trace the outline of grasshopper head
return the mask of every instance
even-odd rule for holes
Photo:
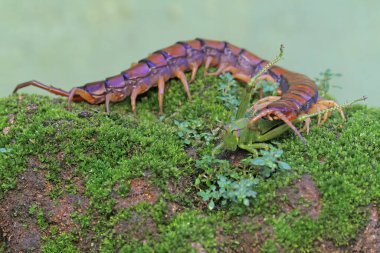
[[[231,151],[235,151],[237,148],[239,141],[240,133],[240,129],[233,125],[234,124],[230,124],[225,126],[225,134],[223,138],[223,142],[224,148]]]
[[[244,118],[236,120],[233,122],[225,126],[225,134],[223,138],[223,144],[224,148],[231,151],[235,151],[237,148],[240,142],[241,137],[244,135],[245,131],[250,131],[247,127],[248,119]]]

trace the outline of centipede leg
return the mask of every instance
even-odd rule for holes
[[[146,85],[139,85],[141,86],[137,86],[132,90],[131,97],[131,105],[133,114],[136,115],[136,100],[138,95],[143,93],[149,89],[150,88]]]
[[[254,114],[258,111],[263,109],[268,105],[273,102],[278,100],[282,97],[278,96],[268,96],[259,100],[250,108],[245,111],[248,112],[253,110],[252,114]]]
[[[90,94],[84,90],[80,88],[74,88],[69,92],[68,99],[68,110],[69,110],[73,109],[71,105],[73,101],[78,101],[78,100],[78,97],[82,98],[79,101],[83,101],[84,100],[89,103],[91,104],[95,104],[96,103],[96,99]]]
[[[317,123],[318,126],[321,125],[321,121],[322,117],[319,113]],[[321,110],[320,106],[318,105],[316,105],[317,109],[318,114]]]
[[[204,75],[206,76],[208,73],[208,69],[210,66],[213,59],[213,58],[209,56],[210,57],[206,57],[205,65],[204,70]]]
[[[110,112],[109,106],[110,102],[110,98],[111,94],[106,94],[105,99],[105,103],[106,113],[109,114]]]
[[[236,72],[238,73],[234,73],[233,76],[234,78],[243,82],[247,83],[251,80],[251,76],[244,74],[240,73]]]
[[[185,75],[182,71],[179,70],[174,73],[176,77],[178,77],[181,81],[187,94],[189,102],[190,100],[191,102],[191,95],[188,84],[187,79]]]
[[[304,144],[306,144],[306,140],[304,138],[300,133],[298,130],[284,114],[278,111],[274,111],[273,114],[283,121],[285,123],[300,137]]]
[[[196,64],[191,64],[191,72],[192,70],[190,82],[193,82],[195,80],[196,74],[198,70],[199,66]]]
[[[300,131],[301,132],[306,131],[307,134],[309,134],[310,130],[311,119],[309,118],[305,119],[304,122],[305,124]]]
[[[305,145],[306,144],[306,140],[303,137],[298,130],[285,115],[281,112],[274,109],[265,109],[259,114],[253,118],[248,122],[248,128],[251,128],[252,130],[253,124],[253,123],[264,117],[266,117],[270,119],[272,118],[271,115],[275,116],[289,126],[297,135],[302,141]]]
[[[163,99],[164,95],[165,83],[164,79],[161,76],[158,81],[158,93],[159,109],[159,114],[162,114],[163,112]]]
[[[222,63],[216,71],[211,73],[207,73],[207,75],[214,76],[216,76],[226,71],[227,65],[226,63]]]
[[[302,113],[300,116],[306,115],[307,114],[320,113],[321,110],[326,109],[325,106],[320,105],[322,104],[313,104],[306,113]],[[309,129],[310,123],[307,124],[306,120],[305,119],[305,124],[301,131],[305,131],[306,129],[307,133],[309,133]],[[317,124],[318,126],[322,124],[321,123],[322,118],[321,114],[318,114]],[[326,114],[325,115],[326,117]]]
[[[136,100],[139,93],[138,94],[138,89],[137,88],[133,89],[133,90],[131,94],[131,105],[133,114],[136,116]]]

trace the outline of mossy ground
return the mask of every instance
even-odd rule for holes
[[[191,86],[193,102],[187,102],[181,84],[175,80],[169,81],[165,96],[165,116],[158,116],[157,92],[154,88],[137,100],[138,117],[132,116],[128,100],[111,106],[111,114],[107,116],[102,105],[75,104],[72,111],[66,111],[66,100],[32,95],[11,96],[0,100],[0,204],[0,252],[40,249],[44,252],[79,252],[84,251],[119,252],[239,252],[252,251],[275,252],[283,250],[287,252],[311,252],[329,250],[352,250],[368,222],[370,209],[380,203],[380,110],[358,106],[345,110],[348,119],[345,123],[335,113],[322,128],[314,126],[307,137],[308,145],[304,146],[293,133],[288,133],[275,140],[284,151],[283,159],[292,166],[291,172],[279,172],[260,182],[256,188],[257,196],[248,207],[236,204],[230,204],[210,211],[197,193],[194,182],[200,172],[195,165],[197,159],[209,152],[220,139],[222,126],[229,122],[234,112],[227,109],[218,97],[219,77],[198,77]],[[190,122],[193,126],[189,145],[178,135],[179,127],[178,122]],[[239,162],[233,159],[249,155],[244,152],[239,151],[225,154],[239,171]],[[307,193],[295,199],[291,196],[295,188],[296,194],[303,191]],[[301,186],[305,175],[313,186]],[[309,213],[310,206],[317,210],[315,216]]]

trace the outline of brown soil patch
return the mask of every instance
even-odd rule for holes
[[[59,198],[52,200],[49,195],[50,191],[53,189],[53,185],[45,177],[46,171],[39,169],[44,167],[37,157],[31,156],[28,161],[28,167],[25,172],[19,175],[16,189],[9,191],[2,200],[0,204],[0,231],[2,235],[5,246],[6,252],[39,252],[42,241],[41,238],[49,235],[49,229],[51,225],[56,225],[60,231],[72,231],[77,226],[69,215],[76,211],[81,212],[85,210],[88,205],[88,200],[81,195],[63,193]],[[42,212],[45,225],[38,224],[37,213],[38,211]],[[76,180],[78,184],[81,184],[80,180]]]
[[[127,240],[136,240],[140,241],[145,240],[149,237],[153,237],[158,235],[158,229],[156,224],[151,217],[145,217],[144,215],[134,212],[130,218],[120,221],[114,226],[114,230],[117,235]],[[114,208],[118,209],[123,208],[127,208],[138,204],[142,202],[153,204],[159,199],[160,193],[158,189],[150,184],[145,178],[136,178],[131,181],[130,186],[130,190],[126,197],[122,198],[121,196],[116,195],[114,198],[117,202]],[[121,185],[117,185],[115,190],[117,191],[119,186]]]
[[[372,205],[369,209],[370,212],[369,221],[366,227],[363,232],[359,235],[356,242],[353,246],[352,248],[353,252],[361,252],[376,253],[380,252],[380,227],[378,210],[376,206]]]
[[[10,130],[13,126],[15,119],[15,115],[13,114],[9,114],[8,117],[8,125],[10,126],[8,126],[4,128],[3,128],[2,132],[5,136],[6,135],[8,134]]]
[[[8,192],[1,203],[0,212],[0,228],[2,231],[6,244],[6,248],[11,252],[32,251],[36,251],[39,249],[41,242],[41,236],[46,234],[40,229],[36,222],[36,219],[29,214],[29,210],[33,204],[45,202],[43,195],[44,190],[47,186],[44,175],[42,171],[33,171],[33,165],[39,164],[35,157],[30,159],[30,168],[18,178],[18,185],[16,189]]]
[[[26,108],[27,112],[30,113],[36,111],[38,109],[38,105],[34,104],[28,104]]]
[[[115,195],[116,204],[114,208],[118,209],[123,208],[127,208],[136,205],[141,202],[145,202],[150,204],[154,204],[158,199],[160,195],[159,189],[153,186],[144,178],[140,177],[141,178],[136,178],[131,180],[130,185],[130,190],[126,196],[127,197],[122,197],[117,194]],[[118,190],[119,184],[115,188],[116,192]]]
[[[185,208],[180,205],[174,202],[167,202],[167,210],[165,214],[165,218],[169,220],[171,218],[177,213],[182,211]]]
[[[60,231],[72,231],[73,229],[78,227],[72,219],[70,215],[75,212],[84,212],[88,204],[88,200],[82,196],[65,194],[56,200],[49,210],[48,222],[57,225]]]
[[[304,175],[294,183],[294,185],[278,190],[278,196],[285,199],[285,201],[280,201],[280,206],[283,212],[288,213],[297,208],[299,209],[302,214],[306,214],[315,220],[319,216],[321,209],[321,200],[319,192],[315,184],[310,175]]]
[[[169,193],[174,195],[177,194],[186,193],[186,189],[192,188],[194,181],[192,178],[188,177],[184,176],[186,177],[181,177],[180,180],[177,181],[171,180],[168,182],[168,189]]]
[[[339,247],[335,246],[333,242],[329,241],[321,241],[323,242],[318,242],[315,244],[316,252],[321,253],[342,253],[347,252],[346,250],[338,248]]]
[[[239,218],[236,222],[236,224],[244,224],[248,229],[243,229],[240,233],[229,235],[224,234],[223,230],[219,230],[216,238],[219,251],[224,252],[261,252],[261,248],[266,240],[273,238],[274,234],[273,230],[271,226],[267,224],[262,216],[253,217],[245,216]],[[278,248],[278,252],[282,252],[282,249]]]
[[[11,128],[12,127],[7,126],[9,127],[2,128],[4,129],[2,131],[4,135],[7,135],[9,132]]]
[[[217,241],[220,251],[225,252],[261,252],[261,249],[265,242],[270,239],[274,240],[275,235],[272,226],[266,223],[264,217],[260,216],[254,217],[245,216],[240,218],[236,222],[236,224],[245,224],[246,229],[244,229],[239,233],[232,235],[227,235],[220,231],[217,236]],[[302,214],[307,215],[314,219],[318,217],[321,209],[321,202],[318,190],[310,175],[304,175],[300,179],[295,181],[291,186],[278,190],[278,202],[283,212],[290,212],[295,209],[299,209]],[[285,252],[278,244],[277,247],[277,252]],[[328,245],[326,242],[325,246],[329,249],[333,249],[333,245]],[[319,248],[323,249],[322,243]],[[239,242],[237,244],[233,242]],[[327,250],[326,252],[331,252]]]
[[[187,155],[188,156],[196,160],[197,159],[199,159],[197,152],[197,150],[193,147],[189,146],[191,147],[187,147],[186,146],[185,151]]]
[[[235,150],[237,151],[225,151],[218,155],[217,157],[218,159],[229,160],[230,164],[234,167],[240,167],[241,165],[241,160],[247,157],[248,152],[244,150],[240,149]]]
[[[201,244],[197,242],[193,242],[192,241],[191,246],[195,251],[197,253],[207,253],[207,252]]]
[[[190,177],[185,176],[180,178],[181,179],[177,181],[171,180],[169,180],[167,184],[167,188],[170,194],[172,195],[176,195],[181,199],[176,202],[176,200],[172,201],[166,200],[167,205],[167,209],[165,214],[164,217],[168,220],[178,213],[183,211],[185,209],[186,203],[181,200],[185,199],[189,201],[192,200],[197,199],[197,198],[192,191],[193,183],[194,180]],[[202,205],[205,203],[201,202],[200,204]]]
[[[124,220],[120,221],[115,225],[114,229],[116,233],[119,236],[128,240],[136,240],[141,241],[146,239],[150,237],[158,235],[158,229],[156,224],[153,219],[149,217],[145,217],[140,214],[134,213],[131,218]]]

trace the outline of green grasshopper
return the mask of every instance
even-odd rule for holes
[[[221,143],[213,149],[212,155],[215,155],[224,149],[234,151],[238,148],[244,149],[252,153],[257,153],[256,149],[261,148],[267,148],[270,146],[264,142],[270,140],[280,135],[288,129],[287,125],[278,126],[282,124],[280,122],[265,120],[261,120],[255,123],[254,131],[248,128],[249,118],[244,117],[250,101],[252,93],[257,91],[253,89],[255,88],[259,77],[282,58],[283,54],[283,45],[281,45],[279,55],[274,60],[270,62],[258,73],[253,77],[247,85],[246,91],[237,112],[235,121],[225,126],[225,134]]]
[[[288,125],[284,124],[280,121],[261,120],[255,123],[255,128],[253,129],[248,128],[249,118],[240,118],[225,126],[225,134],[220,144],[214,148],[212,154],[213,156],[219,153],[223,150],[235,151],[238,147],[252,153],[257,154],[257,149],[269,149],[270,145],[264,142],[274,139],[290,129]],[[302,122],[309,118],[334,111],[343,108],[350,106],[355,103],[366,99],[366,96],[343,105],[332,107],[313,114],[307,114],[299,117],[292,122],[297,123]]]
[[[223,150],[235,151],[238,147],[252,153],[257,154],[257,149],[269,149],[270,145],[264,142],[274,139],[290,129],[289,126],[281,121],[261,119],[253,124],[252,128],[248,128],[248,122],[251,120],[245,116],[249,103],[255,87],[259,77],[269,69],[269,68],[280,60],[283,54],[283,47],[281,44],[280,53],[274,60],[269,63],[257,74],[249,82],[236,116],[236,120],[225,127],[225,133],[221,143],[215,147],[212,153],[213,156],[219,153]],[[316,113],[303,115],[294,120],[293,123],[297,123],[302,122],[311,117],[327,113],[345,107],[362,100],[367,99],[364,97],[341,106],[335,106]]]

